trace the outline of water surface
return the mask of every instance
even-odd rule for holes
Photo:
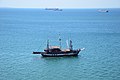
[[[102,13],[98,12],[98,9],[63,9],[63,11],[49,11],[42,9],[7,9],[1,8],[0,11],[0,80],[69,80],[119,80],[120,78],[120,22],[120,9],[107,9],[110,11],[107,13]],[[50,44],[53,45],[59,45],[58,41],[59,33],[61,34],[62,42],[62,48],[66,48],[66,41],[67,39],[71,39],[73,41],[74,49],[78,48],[82,48],[85,47],[85,50],[81,52],[80,53],[78,57],[70,57],[44,58],[40,56],[42,55],[33,55],[32,52],[35,51],[43,51],[43,50],[46,46],[46,40],[50,38]]]

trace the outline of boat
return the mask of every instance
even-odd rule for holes
[[[57,11],[62,11],[62,9],[56,8],[45,8],[45,10]]]
[[[105,13],[109,12],[109,11],[105,9],[102,9],[98,10],[98,12],[102,12]]]
[[[69,45],[67,40],[67,44],[69,48],[65,49],[61,49],[61,39],[59,39],[60,43],[60,46],[50,46],[49,44],[49,40],[47,40],[47,48],[43,50],[45,51],[41,52],[33,52],[33,54],[40,54],[44,57],[57,57],[70,56],[78,56],[79,52],[83,50],[84,50],[84,48],[82,49],[74,49],[76,50],[73,49],[72,40],[69,40]]]

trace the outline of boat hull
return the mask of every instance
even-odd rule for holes
[[[40,54],[44,57],[57,57],[70,56],[78,56],[78,55],[81,50],[82,49],[78,49],[78,50],[67,51],[63,52],[65,51],[55,52],[46,52],[48,51],[44,52],[33,52],[33,54]]]
[[[50,53],[44,54],[40,54],[44,57],[57,57],[70,56],[78,56],[78,55],[80,51],[79,51],[75,53],[63,53],[57,54],[59,53],[48,54]]]

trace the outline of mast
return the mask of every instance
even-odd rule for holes
[[[47,40],[47,50],[49,50],[49,40]]]
[[[73,50],[72,40],[70,40],[70,45],[69,46],[70,50]]]
[[[68,49],[69,49],[69,45],[68,40],[66,40],[66,44]]]
[[[60,50],[61,48],[61,43],[60,32],[59,34],[59,40]]]

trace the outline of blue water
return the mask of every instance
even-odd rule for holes
[[[110,11],[107,13],[102,13],[98,12],[98,9],[63,9],[63,11],[49,11],[42,9],[9,9],[1,8],[0,11],[0,80],[119,80],[120,78],[120,9],[107,9]],[[67,39],[71,39],[73,41],[74,49],[79,48],[85,48],[85,50],[80,52],[80,54],[76,57],[65,57],[49,58],[45,58],[40,55],[33,55],[32,52],[35,51],[43,51],[43,50],[46,46],[46,40],[50,38],[50,44],[53,45],[59,45],[58,41],[58,37],[59,33],[61,34],[62,42],[62,48],[66,48],[66,41]]]

